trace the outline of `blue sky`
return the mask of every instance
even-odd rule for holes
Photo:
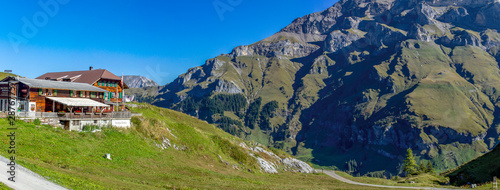
[[[17,0],[17,1],[0,1],[0,71],[8,69],[22,76],[33,78],[48,72],[79,70],[86,70],[90,66],[107,69],[118,75],[140,75],[148,77],[163,85],[171,81],[190,68],[204,64],[205,60],[230,51],[238,45],[248,45],[274,34],[297,18],[311,13],[321,11],[333,5],[337,0],[278,0],[274,1],[256,0],[234,0],[150,1],[128,0],[115,1],[81,0]]]

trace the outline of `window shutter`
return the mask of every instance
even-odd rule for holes
[[[42,93],[42,89],[39,89],[39,94],[41,97]]]
[[[54,96],[57,96],[57,89],[54,89]]]
[[[73,97],[73,92],[74,91],[70,90],[70,97]]]
[[[80,91],[80,97],[83,97],[83,91]]]

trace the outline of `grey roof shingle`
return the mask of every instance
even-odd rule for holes
[[[69,82],[55,81],[46,80],[34,79],[22,78],[16,77],[16,81],[17,80],[31,87],[32,88],[39,88],[52,89],[73,90],[85,91],[98,92],[107,92],[106,90],[96,87],[86,83]]]

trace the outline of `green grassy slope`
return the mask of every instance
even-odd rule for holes
[[[18,163],[28,168],[52,181],[72,189],[216,189],[367,189],[366,187],[354,186],[338,182],[325,175],[295,173],[282,171],[278,174],[266,174],[261,172],[254,159],[241,153],[246,150],[236,145],[242,141],[203,121],[195,119],[190,116],[174,111],[142,104],[132,110],[144,114],[140,117],[132,118],[136,127],[127,130],[110,128],[105,128],[100,132],[71,132],[48,126],[39,126],[21,121],[15,122],[18,129],[16,133],[17,155]],[[7,152],[9,142],[7,138],[0,138],[1,149],[0,154],[4,156],[10,156]],[[172,147],[163,150],[157,146],[164,138],[168,138],[179,150]],[[6,130],[7,123],[6,119],[0,119],[0,136],[5,137],[10,131]],[[112,160],[107,160],[102,156],[110,152]],[[228,163],[222,162],[219,156]]]
[[[1,80],[8,76],[19,76],[17,75],[9,73],[1,72],[0,72],[0,80]]]
[[[451,183],[459,185],[467,184],[468,182],[475,183],[483,183],[492,181],[494,176],[500,177],[500,146],[498,146],[490,152],[457,168],[457,169],[452,170],[445,173],[446,176],[450,177]]]

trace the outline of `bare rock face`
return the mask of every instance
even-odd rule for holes
[[[435,36],[420,25],[418,24],[414,24],[409,31],[408,36],[410,38],[416,39],[422,41],[431,41],[435,40]]]
[[[462,22],[466,20],[470,19],[470,16],[467,10],[468,9],[466,9],[462,7],[458,7],[456,8],[452,8],[447,12],[438,18],[442,21],[444,22],[453,23]]]
[[[239,86],[233,82],[229,82],[224,80],[219,80],[219,81],[216,87],[215,92],[223,93],[234,94],[242,93],[242,92],[241,88],[237,87]]]
[[[293,42],[289,40],[283,40],[285,41],[271,42],[263,42],[255,45],[247,46],[240,46],[235,48],[230,55],[231,57],[248,56],[253,56],[257,55],[264,56],[282,56],[299,57],[303,57],[310,54],[320,48],[309,44],[305,44],[298,42]]]
[[[266,173],[270,173],[275,174],[273,173],[278,173],[278,172],[274,166],[270,163],[262,158],[258,157],[257,160],[257,161],[261,168],[261,170],[265,172]]]
[[[154,86],[159,86],[157,83],[152,80],[142,76],[135,76],[127,75],[129,76],[124,76],[124,83],[130,88],[138,88]]]
[[[292,171],[304,173],[313,173],[314,171],[314,170],[311,166],[304,162],[296,159],[294,158],[284,158],[286,159],[282,159],[282,163],[284,164],[287,169]]]
[[[361,38],[359,35],[350,33],[348,32],[343,33],[342,31],[336,30],[338,31],[334,31],[329,34],[326,40],[326,49],[324,50],[331,52],[335,52],[341,49],[350,45],[355,41]]]

